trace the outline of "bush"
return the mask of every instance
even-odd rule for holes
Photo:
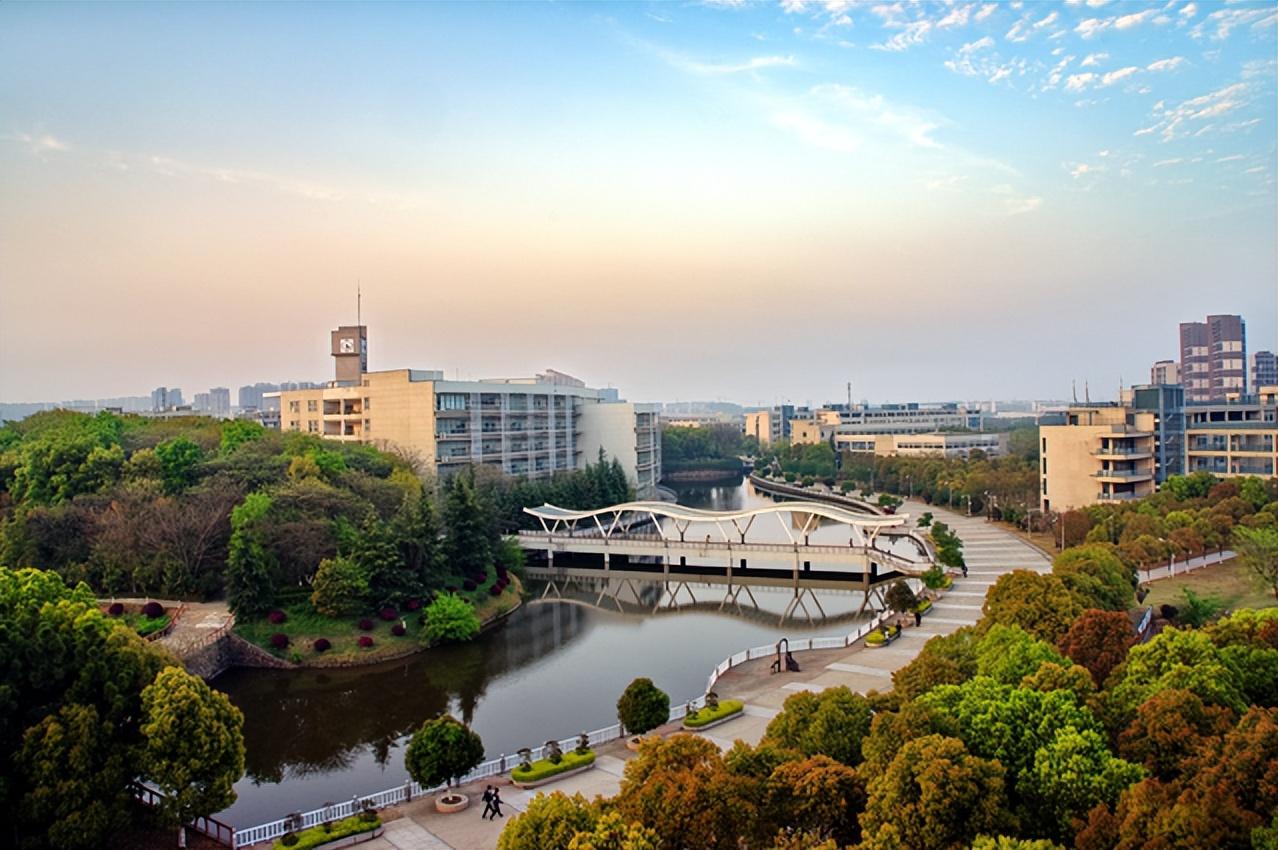
[[[670,714],[670,700],[668,695],[655,686],[651,680],[645,677],[640,677],[631,682],[620,697],[617,704],[618,717],[628,733],[641,735],[667,722]]]
[[[164,608],[159,602],[153,601],[148,601],[143,607],[141,613],[146,617],[154,619],[164,616]]]
[[[477,586],[475,582],[471,579],[468,578],[463,581],[463,589],[467,592],[471,592],[475,590]]]
[[[414,598],[407,600],[405,607],[407,611],[412,612],[418,611],[422,607],[422,603],[419,599]]]
[[[718,707],[713,710],[704,707],[698,711],[695,717],[684,717],[683,726],[690,728],[700,728],[743,711],[744,704],[739,700],[720,700]]]
[[[531,763],[529,770],[525,770],[517,766],[511,772],[511,777],[515,782],[530,783],[586,766],[594,763],[596,756],[593,750],[588,750],[583,755],[573,750],[563,754],[560,761],[556,764],[551,762],[547,759],[541,759]]]
[[[920,614],[924,614],[932,608],[932,601],[929,599],[922,599],[915,606],[913,610]]]
[[[403,624],[397,623],[391,627],[391,635],[398,637],[403,637],[406,633],[406,629]]]
[[[395,608],[387,606],[380,609],[378,613],[379,617],[384,621],[392,621],[398,618],[398,613]]]
[[[338,839],[374,830],[381,825],[380,818],[375,817],[371,820],[360,815],[355,815],[326,825],[315,826],[295,834],[289,833],[274,842],[275,849],[288,848],[292,850],[307,850]],[[286,840],[292,835],[292,843]]]
[[[467,773],[482,761],[484,754],[483,742],[477,734],[449,715],[443,715],[425,723],[413,735],[405,752],[405,765],[411,777],[423,787],[428,788],[452,782]]]
[[[269,640],[272,647],[282,650],[286,648],[289,644],[289,639],[287,635],[282,633],[273,633]]]
[[[326,638],[322,638],[322,637],[315,640],[312,645],[314,650],[318,653],[322,653],[329,650],[332,646],[330,641]]]
[[[371,631],[375,625],[371,619],[367,618],[363,618],[358,621],[357,625],[360,630],[367,631]]]
[[[489,592],[491,596],[500,596],[503,591],[503,587],[500,583],[492,585]]]
[[[339,557],[322,560],[312,582],[311,603],[319,613],[332,617],[352,616],[365,609],[367,598],[370,592],[367,573],[361,566],[349,558]]]
[[[879,645],[883,644],[886,639],[882,629],[876,629],[868,634],[865,638],[865,643],[870,646]]]
[[[122,615],[124,611],[124,607],[122,603],[116,602],[110,605],[107,609],[108,616],[113,617],[118,617]]]
[[[472,606],[461,598],[451,595],[443,595],[433,601],[426,611],[422,635],[425,640],[431,643],[454,641],[460,642],[470,640],[479,632],[480,624]]]
[[[374,644],[374,640],[371,636],[363,635],[358,638],[358,646],[362,648],[371,648]]]
[[[277,609],[278,610],[272,610],[268,615],[268,620],[271,624],[275,624],[277,625],[282,624],[287,621],[287,616],[285,612]]]

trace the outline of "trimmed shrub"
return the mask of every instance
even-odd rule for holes
[[[699,728],[718,721],[743,711],[744,704],[737,700],[726,699],[720,701],[717,709],[701,708],[694,716],[684,717],[683,726],[690,728]]]
[[[474,591],[477,587],[476,583],[472,580],[468,578],[463,583],[463,587],[464,591],[469,592]]]
[[[321,637],[315,640],[312,645],[314,650],[318,653],[323,653],[331,648],[331,642],[326,638]]]
[[[268,621],[272,624],[282,624],[287,621],[287,616],[285,612],[277,609],[268,613]]]
[[[503,591],[503,587],[499,584],[495,584],[490,587],[490,595],[495,597],[500,595]]]
[[[595,763],[596,755],[593,750],[587,750],[585,754],[580,754],[573,750],[563,754],[559,763],[553,763],[547,759],[542,759],[532,762],[529,769],[525,770],[517,766],[511,772],[511,777],[515,782],[524,783],[531,783]]]
[[[151,601],[144,605],[141,612],[145,617],[152,618],[158,618],[164,615],[164,608],[159,602]]]
[[[371,636],[365,635],[358,638],[358,645],[362,648],[368,648],[374,645],[374,640]]]
[[[289,639],[287,635],[282,633],[276,633],[271,635],[270,640],[270,644],[277,649],[285,649],[289,644]]]
[[[329,824],[312,827],[296,834],[290,833],[274,842],[274,848],[290,848],[290,850],[307,850],[343,838],[374,830],[382,824],[377,816],[370,820],[361,814],[342,819]],[[286,841],[288,836],[292,836],[291,843]]]
[[[414,598],[407,600],[405,606],[406,610],[410,612],[418,611],[422,606],[421,600]]]
[[[380,618],[384,621],[392,621],[398,618],[398,613],[395,608],[388,606],[380,609],[378,613]]]
[[[467,641],[474,637],[480,630],[479,620],[473,608],[467,601],[455,596],[445,595],[436,599],[426,611],[421,636],[424,641],[430,644],[453,641]]]
[[[620,697],[617,704],[618,717],[628,733],[641,735],[667,722],[670,714],[670,703],[669,696],[654,685],[650,678],[640,677],[631,682]]]
[[[391,634],[397,637],[403,637],[406,633],[406,629],[404,625],[399,623],[397,623],[391,627]]]
[[[107,609],[108,616],[114,617],[118,617],[122,615],[124,611],[124,607],[122,603],[116,602],[110,605]]]
[[[374,622],[369,618],[361,618],[357,624],[359,629],[365,631],[371,631],[374,627]]]

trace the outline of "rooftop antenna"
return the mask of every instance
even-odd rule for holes
[[[1085,381],[1085,403],[1090,404],[1089,384],[1086,378]]]
[[[1071,384],[1072,398],[1074,403],[1077,404],[1078,403],[1076,387],[1076,379],[1072,379]]]
[[[847,400],[849,414],[852,409],[852,385],[851,381],[847,381]]]
[[[360,282],[357,278],[357,327],[362,327],[362,295]]]

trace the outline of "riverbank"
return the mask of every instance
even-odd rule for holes
[[[690,483],[719,482],[736,481],[744,475],[745,469],[739,465],[733,467],[717,468],[712,467],[683,469],[663,472],[662,482]]]

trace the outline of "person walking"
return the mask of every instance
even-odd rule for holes
[[[492,790],[492,795],[490,803],[492,810],[493,820],[497,817],[505,817],[501,810],[501,801],[499,791],[495,786]]]
[[[921,626],[922,614],[917,610],[914,611],[915,626],[917,627]]]
[[[495,790],[492,785],[488,785],[483,793],[482,798],[484,805],[484,809],[480,819],[488,819],[493,810],[493,801],[495,794]]]

